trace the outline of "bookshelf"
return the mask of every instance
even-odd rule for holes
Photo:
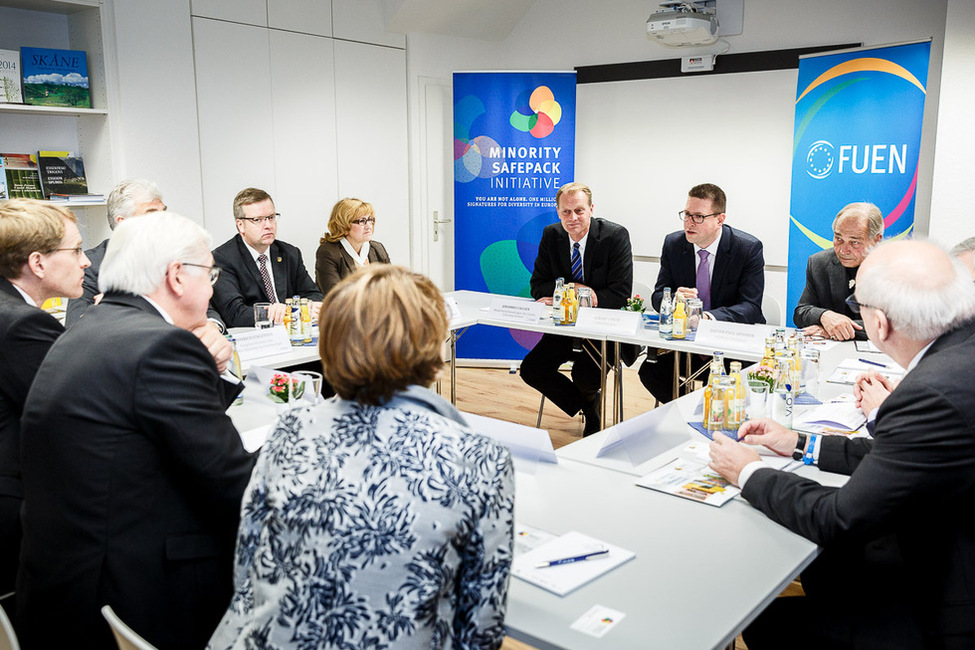
[[[114,56],[105,52],[113,46],[110,9],[105,5],[112,0],[0,0],[0,48],[14,50],[27,46],[82,50],[87,53],[92,108],[71,108],[0,104],[0,151],[34,153],[39,150],[70,150],[83,157],[90,191],[108,194],[116,178],[111,112],[116,99],[113,80],[116,76]],[[68,205],[78,216],[86,245],[97,243],[104,229],[104,202],[79,202]]]

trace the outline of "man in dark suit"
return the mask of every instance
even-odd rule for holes
[[[809,594],[804,598],[777,599],[745,634],[749,649],[778,648],[786,637],[791,647],[975,648],[975,520],[970,515],[975,489],[975,300],[975,287],[962,266],[933,244],[911,240],[880,243],[859,268],[855,296],[869,339],[908,372],[879,408],[872,439],[837,436],[802,436],[769,420],[748,421],[739,431],[740,442],[763,445],[782,455],[793,455],[824,470],[851,475],[842,488],[827,487],[794,474],[768,469],[752,449],[722,436],[711,445],[712,468],[743,489],[744,498],[775,521],[825,547],[823,557],[835,549],[862,546],[892,532],[900,547],[901,563],[893,566],[883,583],[872,589],[857,579],[860,567],[850,567],[849,586],[863,591],[848,599],[855,607],[838,606],[837,600]]]
[[[0,203],[0,596],[14,590],[21,536],[20,511],[23,495],[20,466],[20,420],[27,395],[38,369],[51,346],[64,330],[57,320],[38,307],[50,298],[81,296],[84,271],[88,265],[74,214],[62,207],[31,199],[13,199]]]
[[[792,316],[796,327],[804,328],[805,335],[824,337],[839,340],[867,340],[862,321],[844,301],[853,293],[857,271],[870,249],[882,240],[884,229],[883,217],[878,207],[869,203],[856,202],[847,205],[835,216],[833,224],[833,247],[814,254],[808,259],[806,273],[806,285]]]
[[[17,626],[25,649],[65,647],[113,648],[115,643],[98,609],[107,604],[152,644],[160,648],[203,648],[229,602],[232,590],[232,564],[240,501],[254,464],[225,410],[241,387],[222,379],[208,350],[191,331],[206,321],[206,310],[219,269],[214,268],[208,233],[191,221],[170,212],[124,221],[112,235],[99,276],[105,298],[53,345],[27,397],[22,422],[22,467],[24,490],[23,547],[17,585]]]
[[[168,209],[159,189],[152,181],[141,179],[129,179],[123,181],[113,188],[107,199],[107,213],[109,225],[112,231],[125,219]],[[96,296],[100,293],[98,286],[99,271],[109,240],[107,238],[98,245],[84,252],[92,265],[85,271],[83,294],[79,297],[73,297],[69,300],[66,312],[65,325],[69,327],[81,317],[95,301]]]
[[[703,318],[744,323],[765,323],[761,305],[764,292],[764,259],[762,242],[749,234],[725,225],[726,196],[721,188],[712,184],[701,184],[690,189],[684,209],[678,214],[683,224],[683,230],[672,233],[665,238],[661,255],[660,268],[652,298],[652,306],[659,311],[665,287],[675,289],[675,296],[700,298],[703,303]],[[648,357],[639,370],[640,380],[659,402],[667,402],[673,399],[673,365]],[[698,369],[704,362],[695,358],[692,365]]]
[[[276,240],[278,215],[270,195],[261,189],[248,188],[238,193],[233,202],[233,209],[238,234],[213,251],[216,264],[222,269],[221,276],[214,288],[213,304],[227,327],[254,326],[253,304],[260,302],[272,303],[271,318],[279,324],[283,319],[286,299],[295,295],[312,300],[312,319],[316,320],[322,295],[306,270],[298,247]]]
[[[632,289],[633,266],[629,235],[625,228],[607,220],[593,217],[592,193],[589,187],[581,183],[569,183],[561,187],[556,194],[556,204],[560,222],[544,227],[530,283],[532,298],[551,305],[557,277],[563,277],[566,283],[575,282],[576,288],[589,287],[592,293],[593,307],[619,309],[625,305]],[[545,334],[535,347],[526,355],[521,365],[521,376],[526,383],[538,390],[571,417],[581,410],[585,419],[585,436],[599,430],[598,393],[601,383],[599,346],[584,340],[579,351],[571,337]],[[571,380],[559,372],[559,367],[571,359],[573,363]],[[578,264],[572,264],[578,256]]]

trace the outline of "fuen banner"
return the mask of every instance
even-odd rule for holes
[[[841,208],[851,202],[864,201],[876,204],[884,216],[885,238],[907,236],[913,230],[919,153],[930,49],[930,41],[809,56],[800,59],[797,89],[790,214],[787,314],[789,325],[793,325],[792,314],[805,285],[805,273],[808,256],[832,246],[832,221]]]

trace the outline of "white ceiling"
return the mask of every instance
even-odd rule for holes
[[[420,32],[496,41],[504,40],[534,4],[536,0],[382,0],[383,12],[387,31],[399,33]]]

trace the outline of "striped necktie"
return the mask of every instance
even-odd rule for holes
[[[573,249],[571,259],[571,267],[573,280],[580,283],[584,282],[584,276],[581,256],[580,253],[580,244],[576,241],[573,245]]]

